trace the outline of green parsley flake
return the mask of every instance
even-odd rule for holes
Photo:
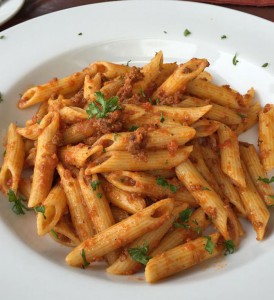
[[[129,64],[131,61],[130,59],[128,62],[127,60],[126,66],[129,66]]]
[[[117,141],[118,135],[118,133],[114,133],[114,141]]]
[[[6,36],[2,35],[1,34],[0,39],[4,39],[5,37]]]
[[[142,97],[146,97],[146,96],[143,90],[141,89],[140,88],[139,93],[140,93]]]
[[[164,122],[165,118],[164,119],[164,114],[165,113],[161,112],[160,121],[162,124]]]
[[[201,190],[206,190],[211,191],[208,187],[201,187]]]
[[[50,233],[57,239],[59,239],[58,234],[52,229],[51,228]]]
[[[192,210],[190,208],[186,208],[186,209],[180,212],[179,215],[179,222],[174,222],[173,224],[175,228],[177,228],[181,227],[185,229],[190,229],[190,225],[186,223],[190,222],[189,221],[189,219],[192,214]]]
[[[271,179],[265,178],[263,178],[259,176],[258,179],[258,180],[263,182],[269,184],[274,182],[274,176],[271,177]]]
[[[24,201],[19,195],[17,198],[13,190],[10,189],[7,195],[8,197],[9,202],[12,202],[13,204],[12,211],[16,214],[18,215],[23,214],[21,215],[25,214],[25,211],[27,211],[31,210],[22,203],[22,201]]]
[[[6,154],[6,149],[4,149],[2,154],[3,156],[4,158]]]
[[[236,52],[232,60],[233,65],[238,65],[236,64],[240,61],[237,60],[237,54]]]
[[[100,200],[102,197],[102,193],[97,193],[97,196]]]
[[[270,64],[268,63],[264,63],[261,67],[265,68],[266,67]]]
[[[207,239],[207,242],[205,246],[205,250],[209,253],[212,254],[214,249],[215,245],[212,241],[210,236],[205,236],[203,237]]]
[[[94,102],[88,104],[88,108],[86,111],[88,115],[88,119],[92,119],[95,115],[97,119],[102,118],[106,118],[108,115],[108,113],[121,109],[121,108],[118,103],[118,98],[119,97],[115,96],[112,97],[107,100],[105,99],[103,94],[100,91],[95,93],[96,94],[96,98]],[[100,106],[99,107],[96,103],[100,104]]]
[[[241,117],[242,119],[247,118],[247,115],[243,114],[239,112],[237,112],[237,115]]]
[[[0,103],[4,101],[1,91],[0,94]]]
[[[226,241],[225,242],[225,246],[226,250],[225,251],[225,255],[231,254],[235,252],[236,249],[233,241],[232,240],[228,240]]]
[[[45,219],[46,219],[45,210],[45,206],[43,205],[39,206],[37,206],[33,209],[38,213],[42,213],[44,218]]]
[[[221,38],[222,39],[226,39],[228,37],[226,35],[222,35]]]
[[[82,268],[84,269],[90,265],[90,264],[86,259],[86,257],[84,249],[82,249],[81,254],[83,262]]]
[[[140,126],[136,126],[134,125],[130,127],[129,130],[131,132],[132,132],[138,129],[139,127]]]
[[[82,34],[82,32],[78,33],[79,36],[83,35]]]
[[[132,259],[144,265],[146,265],[149,260],[152,257],[148,256],[149,248],[148,244],[145,241],[142,246],[134,248],[129,248],[128,251],[129,254]]]
[[[94,192],[95,190],[96,192],[97,187],[99,186],[101,182],[99,180],[95,180],[90,183],[90,184]]]
[[[184,30],[184,35],[185,37],[191,34],[191,32],[187,29]]]
[[[167,34],[167,31],[162,31],[166,34]]]
[[[164,177],[160,176],[158,178],[157,176],[156,183],[159,185],[165,188],[171,189],[170,190],[174,193],[178,192],[177,191],[177,187],[173,185],[168,183]]]

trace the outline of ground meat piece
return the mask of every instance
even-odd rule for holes
[[[125,75],[125,80],[124,84],[120,89],[117,94],[117,97],[118,95],[120,101],[123,102],[128,98],[132,97],[132,93],[133,83],[138,81],[142,79],[143,78],[143,74],[141,73],[140,68],[134,67],[132,67],[130,71],[130,72]]]
[[[146,160],[147,159],[146,156],[144,149],[147,142],[147,131],[144,127],[140,127],[130,135],[127,147],[127,151],[132,154],[136,156],[140,159],[142,160]]]
[[[157,104],[162,105],[174,105],[180,103],[183,99],[183,97],[181,93],[180,92],[176,92],[172,95],[167,95],[162,93],[162,94],[160,93],[159,97],[157,99]]]
[[[95,128],[96,132],[96,136],[100,136],[107,133],[118,132],[120,132],[122,128],[122,122],[120,121],[120,117],[122,113],[121,110],[116,110],[116,111],[108,113],[107,117],[98,119],[95,118],[94,117],[92,126]]]
[[[123,100],[123,104],[130,104],[139,105],[146,102],[147,101],[142,95],[138,93],[139,94],[133,94],[132,97],[128,98]]]
[[[74,106],[80,107],[84,107],[84,106],[86,103],[86,99],[84,97],[84,90],[83,88],[79,90],[75,95],[70,98],[71,101],[73,102]]]
[[[173,140],[167,144],[167,149],[170,155],[173,156],[175,155],[179,147],[178,142],[175,140]]]

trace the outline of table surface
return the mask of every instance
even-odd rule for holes
[[[103,1],[89,0],[26,0],[21,10],[11,19],[0,27],[0,32],[10,27],[18,24],[27,20],[49,13],[57,11],[63,9],[83,5],[102,2],[108,2],[107,0]],[[221,5],[221,6],[237,10],[251,14],[274,22],[274,6],[268,7],[243,6],[234,5]],[[200,2],[196,0],[195,2]]]

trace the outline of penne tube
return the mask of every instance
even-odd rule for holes
[[[148,118],[151,118],[153,116],[158,117],[158,122],[165,124],[163,123],[165,123],[167,119],[170,119],[174,121],[172,122],[178,122],[184,125],[190,125],[198,120],[209,111],[212,107],[211,105],[206,105],[202,107],[190,107],[188,108],[163,105],[160,105],[154,106],[151,105],[147,107],[150,109],[146,112]],[[134,108],[133,104],[130,108]],[[139,120],[137,119],[136,118],[135,122]],[[124,106],[127,107],[127,104]],[[143,119],[143,115],[141,118]]]
[[[225,125],[220,123],[218,131],[219,143],[220,152],[221,156],[221,167],[223,172],[228,175],[234,184],[241,187],[245,187],[245,179],[241,164],[238,139],[236,135],[229,127]]]
[[[180,202],[185,202],[194,207],[197,203],[189,193],[185,190],[181,183],[177,180],[167,180],[162,177],[155,177],[144,172],[137,172],[119,171],[108,173],[103,174],[106,179],[112,184],[118,188],[124,191],[150,197],[154,201],[167,197],[171,197]]]
[[[42,129],[38,123],[36,123],[31,125],[30,125],[26,127],[18,128],[17,129],[18,134],[19,134],[23,137],[30,140],[37,140],[39,135],[41,134],[42,130]]]
[[[217,104],[213,102],[209,102],[208,100],[203,100],[198,98],[192,97],[187,97],[184,101],[180,102],[177,106],[182,107],[200,107],[205,105],[208,104],[212,105],[212,107],[209,111],[209,112],[204,115],[204,117],[213,120],[223,123],[227,125],[236,125],[241,123],[242,119],[238,113],[232,109],[228,107]]]
[[[270,215],[268,210],[263,200],[258,193],[254,184],[251,179],[247,169],[244,162],[242,160],[242,168],[243,168],[246,180],[246,187],[244,188],[236,187],[239,193],[246,210],[248,219],[251,223],[257,235],[257,240],[261,240],[265,237],[266,229],[269,219]]]
[[[17,133],[17,129],[15,123],[11,123],[8,128],[6,148],[4,154],[4,161],[0,171],[0,190],[6,195],[11,189],[16,195],[21,175],[23,169],[25,152],[24,143],[22,137]]]
[[[158,129],[151,131],[145,131],[145,140],[144,149],[162,149],[167,148],[170,143],[176,143],[176,145],[181,146],[185,144],[195,136],[195,131],[192,127],[179,125],[175,127]],[[107,153],[109,151],[121,150],[125,151],[128,147],[128,145],[131,139],[135,138],[135,135],[139,133],[138,129],[133,132],[123,132],[106,134],[97,140],[94,145],[102,145]]]
[[[56,93],[64,95],[68,95],[69,94],[74,93],[80,89],[83,84],[85,75],[88,74],[93,74],[97,71],[96,68],[87,68],[79,72],[71,75],[60,79],[54,78],[50,81],[42,85],[36,86],[29,89],[24,93],[18,103],[18,107],[21,109],[25,109],[38,103],[43,102],[49,99],[51,95]]]
[[[27,121],[26,123],[26,127],[27,127],[34,124],[39,124],[44,116],[48,113],[48,102],[46,101],[40,104],[38,109],[34,116],[33,115],[32,119]]]
[[[239,135],[244,132],[251,128],[256,124],[257,124],[258,118],[259,113],[261,109],[261,106],[259,102],[257,102],[252,105],[251,105],[246,114],[242,115],[242,121],[239,125],[232,129],[238,134],[236,135]]]
[[[79,245],[80,243],[80,241],[76,234],[74,229],[72,225],[69,222],[62,220],[52,229],[51,229],[49,233],[52,238],[57,242],[65,246],[70,247],[75,247]]]
[[[170,153],[166,150],[162,150],[148,151],[146,154],[146,160],[142,160],[134,157],[129,152],[123,151],[110,151],[104,154],[97,158],[92,162],[88,164],[84,174],[89,175],[99,173],[110,172],[122,170],[135,171],[142,171],[151,170],[159,168],[166,169],[170,169],[176,166],[188,158],[189,155],[192,150],[192,146],[186,146],[188,147],[179,148],[174,155],[170,155]],[[163,161],[163,157],[165,158]]]
[[[190,155],[190,159],[192,163],[197,169],[202,176],[208,181],[209,185],[213,188],[216,193],[223,197],[223,192],[219,185],[217,181],[217,178],[211,172],[207,166],[203,157],[201,147],[198,140],[193,141],[193,150]]]
[[[101,89],[102,85],[102,77],[100,73],[96,73],[92,78],[90,75],[86,75],[85,77],[84,84],[84,95],[83,93],[84,98],[88,101],[86,102],[89,103],[95,100],[95,92],[99,91]]]
[[[195,138],[205,137],[213,134],[218,130],[219,126],[219,122],[214,121],[205,119],[201,119],[196,122],[192,124],[192,126],[195,130],[196,131]]]
[[[61,179],[61,186],[66,194],[68,207],[70,212],[72,223],[80,240],[80,241],[84,241],[89,237],[93,235],[93,227],[92,222],[87,212],[82,193],[81,188],[78,181],[68,169],[66,169],[59,163],[57,166],[57,170],[59,175]]]
[[[163,177],[167,179],[168,179],[172,178],[176,176],[175,169],[157,169],[155,170],[151,170],[146,172],[146,173],[157,177],[161,176],[159,177]]]
[[[174,228],[167,233],[160,242],[157,246],[150,254],[153,257],[166,251],[176,247],[182,244],[190,239],[194,239],[201,235],[205,229],[209,226],[210,222],[207,218],[202,208],[198,208],[198,209],[194,211],[191,215],[187,224],[183,227]]]
[[[223,236],[227,240],[231,239],[235,241],[235,244],[237,244],[237,238],[239,233],[238,229],[231,225],[235,223],[233,220],[235,216],[231,214],[231,221],[228,217],[228,214],[225,205],[219,196],[202,176],[189,160],[186,160],[175,168],[177,176],[183,183],[192,195],[199,203],[207,215],[211,218],[213,223]]]
[[[84,109],[77,107],[70,106],[66,106],[62,108],[61,108],[59,112],[60,113],[60,117],[62,121],[68,124],[71,124],[86,120],[88,117],[88,115]]]
[[[146,203],[144,197],[143,197],[138,194],[129,192],[118,188],[103,178],[100,178],[102,185],[104,191],[108,200],[114,205],[123,210],[131,214],[133,214],[139,211],[140,211],[146,207]]]
[[[268,104],[264,106],[264,108],[259,114],[259,129],[258,133],[259,137],[258,136],[260,158],[263,166],[266,171],[271,171],[274,167],[274,105]]]
[[[141,68],[141,72],[143,76],[143,78],[135,83],[134,82],[133,89],[133,93],[137,93],[141,91],[146,91],[146,90],[153,81],[159,76],[160,72],[163,62],[163,51],[158,51],[149,63],[145,65]]]
[[[220,233],[214,233],[206,237],[200,237],[194,240],[162,253],[150,259],[145,269],[145,277],[147,282],[153,283],[167,277],[189,268],[204,261],[215,257],[220,255],[224,253],[224,249],[225,247],[221,237]],[[214,247],[212,251],[208,250],[206,246],[209,238],[212,243],[213,243]]]
[[[160,97],[172,95],[177,92],[184,92],[188,83],[198,76],[205,68],[209,66],[208,60],[204,59],[198,59],[194,58],[183,64],[179,65],[179,67],[175,70],[173,74],[169,76],[157,90],[153,94],[152,99],[156,99]]]
[[[64,164],[69,165],[73,165],[77,167],[77,168],[81,168],[85,166],[93,155],[103,153],[103,146],[100,145],[92,146],[93,147],[80,143],[74,146],[68,145],[60,148],[58,152],[58,155],[60,159]]]
[[[113,62],[99,61],[95,63],[93,63],[89,66],[93,69],[94,68],[96,69],[98,73],[102,73],[108,80],[113,79],[119,76],[122,76],[131,71],[131,67],[125,65],[112,63]]]
[[[92,178],[88,178],[84,176],[84,171],[85,170],[81,169],[78,176],[78,179],[86,206],[91,220],[94,226],[95,232],[99,233],[113,225],[115,222],[108,202],[106,198],[97,174],[93,174]],[[109,265],[113,264],[119,256],[119,252],[117,250],[106,254],[105,257]]]
[[[158,87],[176,70],[178,66],[176,62],[172,63],[163,63],[161,67],[159,75],[156,77],[155,82],[155,86]]]
[[[148,248],[148,254],[157,246],[159,242],[166,233],[170,228],[175,220],[179,216],[179,212],[187,208],[189,205],[185,204],[173,209],[171,218],[165,222],[158,228],[145,234],[127,246],[126,248],[117,260],[109,267],[105,270],[109,273],[119,275],[127,275],[136,273],[140,269],[142,268],[142,264],[132,258],[129,254],[128,249],[141,247],[146,244]]]
[[[199,98],[204,99],[209,99],[215,103],[220,105],[234,109],[240,109],[244,103],[243,96],[229,87],[228,85],[222,86],[218,86],[208,81],[200,79],[195,79],[189,82],[186,89],[186,92]]]
[[[52,188],[44,202],[42,204],[43,209],[44,207],[44,212],[42,213],[37,213],[37,232],[39,236],[42,236],[51,231],[57,224],[67,209],[67,199],[65,193],[59,183]]]
[[[264,200],[266,205],[270,206],[274,205],[274,191],[271,185],[271,184],[264,182],[264,179],[267,178],[267,174],[262,165],[254,145],[246,143],[241,142],[240,145],[240,150],[241,158],[244,162],[250,176],[259,193]]]
[[[66,258],[67,263],[72,266],[81,266],[83,263],[83,259],[81,254],[85,253],[86,262],[91,262],[99,259],[106,254],[130,243],[146,233],[155,229],[162,225],[166,221],[171,218],[171,214],[174,206],[174,201],[171,199],[164,199],[152,205],[103,231],[88,239],[75,248],[72,252],[70,252]]]
[[[47,197],[52,185],[54,171],[57,164],[57,148],[56,137],[59,132],[59,114],[56,112],[51,112],[46,115],[43,119],[40,125],[43,130],[39,136],[37,140],[37,149],[36,153],[34,169],[31,192],[28,204],[29,207],[33,207],[42,203]]]
[[[62,132],[62,143],[63,145],[74,144],[81,142],[85,139],[88,138],[94,134],[95,130],[93,126],[92,127],[93,121],[94,120],[85,120],[80,122],[73,124],[69,127],[65,128]]]
[[[215,152],[214,151],[211,147],[202,145],[201,149],[202,151],[202,155],[208,167],[214,176],[218,184],[221,188],[221,192],[220,195],[224,196],[225,202],[229,201],[233,207],[234,208],[236,209],[237,213],[243,216],[246,216],[246,211],[242,201],[235,187],[228,176],[223,172],[221,168],[221,164],[219,156],[219,154]]]

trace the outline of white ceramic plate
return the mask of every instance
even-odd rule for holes
[[[252,85],[257,89],[256,98],[263,103],[274,101],[274,24],[256,17],[210,5],[184,2],[162,1],[131,1],[129,2],[111,2],[74,8],[47,15],[21,24],[1,33],[4,37],[0,42],[0,90],[5,101],[0,104],[0,120],[1,136],[3,136],[9,122],[14,121],[21,125],[30,117],[34,110],[18,111],[16,105],[20,93],[32,85],[43,83],[52,78],[66,75],[81,69],[91,62],[97,60],[107,60],[117,62],[143,63],[148,61],[156,51],[163,49],[165,60],[182,62],[194,57],[207,57],[211,64],[209,69],[218,84],[229,84],[244,94]],[[34,214],[28,213],[24,216],[14,215],[6,198],[1,196],[0,209],[0,235],[1,239],[0,256],[0,299],[73,299],[77,298],[86,299],[166,299],[170,298],[201,299],[272,299],[274,248],[273,214],[266,240],[262,242],[257,242],[251,226],[245,224],[247,234],[242,240],[239,250],[234,254],[195,268],[155,285],[148,285],[142,279],[142,274],[122,277],[108,275],[99,267],[86,270],[71,268],[65,265],[64,258],[69,250],[52,242],[50,238],[38,238],[36,234]],[[256,143],[255,130],[241,137]],[[239,62],[236,66],[232,64],[232,59],[237,51]],[[186,28],[193,33],[186,38],[183,33]],[[270,63],[266,69],[260,66],[266,62]],[[228,39],[220,39],[225,34]]]
[[[5,0],[0,6],[0,25],[4,24],[6,22],[10,19],[20,10],[23,5],[25,1],[23,0]]]

